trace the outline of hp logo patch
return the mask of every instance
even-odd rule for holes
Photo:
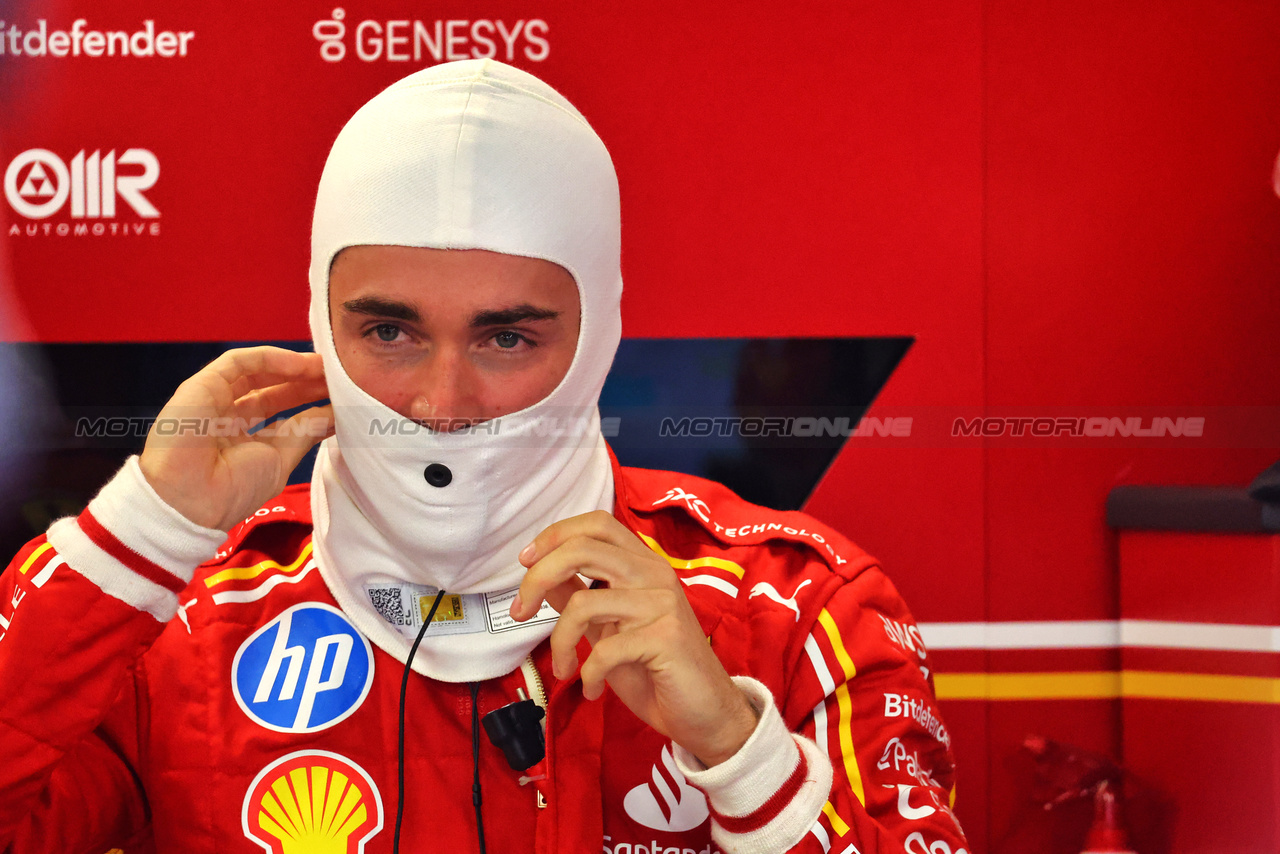
[[[314,732],[337,724],[353,713],[364,701],[373,681],[373,658],[371,646],[338,609],[321,603],[303,603],[287,610],[249,637],[237,651],[232,668],[233,693],[240,707],[252,720],[273,731],[296,733]]]

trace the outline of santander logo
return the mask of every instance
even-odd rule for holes
[[[652,767],[652,780],[630,790],[624,798],[623,805],[629,817],[650,829],[671,832],[684,832],[697,827],[706,821],[709,815],[708,805],[704,795],[688,783],[675,764],[669,745],[663,745],[660,762]]]

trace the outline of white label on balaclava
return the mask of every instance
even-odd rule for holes
[[[486,633],[497,634],[517,630],[521,627],[554,622],[560,614],[545,600],[536,616],[522,623],[514,620],[509,612],[519,587],[504,591],[484,594],[446,594],[437,609],[429,631],[432,636]],[[370,604],[387,623],[397,628],[408,637],[416,637],[439,593],[438,588],[405,583],[364,584]]]

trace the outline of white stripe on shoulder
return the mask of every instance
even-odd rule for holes
[[[835,683],[814,635],[810,634],[805,640],[804,648],[814,669],[825,696],[830,696],[835,690]]]
[[[699,585],[711,587],[725,593],[731,597],[736,598],[739,592],[739,588],[719,577],[707,574],[695,575],[697,576],[680,577],[680,580],[687,586],[694,586]]]
[[[835,689],[835,685],[829,669],[826,665],[814,635],[810,634],[806,639],[804,648],[824,693],[824,699],[815,706],[813,712],[815,727],[815,740],[820,750],[829,755],[828,730],[828,719],[826,705],[826,699],[832,695]]]
[[[66,561],[61,555],[57,555],[48,561],[40,571],[33,577],[31,582],[33,587],[37,588],[42,588],[52,576],[53,572],[60,566],[66,566]]]
[[[809,832],[814,835],[825,852],[829,852],[831,846],[830,839],[824,828],[822,827],[821,822],[817,822],[811,827]]]
[[[216,593],[212,597],[215,604],[244,603],[255,601],[264,597],[278,585],[298,583],[316,567],[316,563],[313,557],[304,566],[301,571],[294,575],[277,574],[270,577],[265,581],[257,586],[247,590],[235,590]]]

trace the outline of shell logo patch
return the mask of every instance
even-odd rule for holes
[[[383,807],[379,791],[370,776],[361,767],[344,757],[328,751],[298,751],[276,760],[261,770],[247,790],[242,813],[244,834],[270,854],[361,854],[366,842],[383,828]]]

